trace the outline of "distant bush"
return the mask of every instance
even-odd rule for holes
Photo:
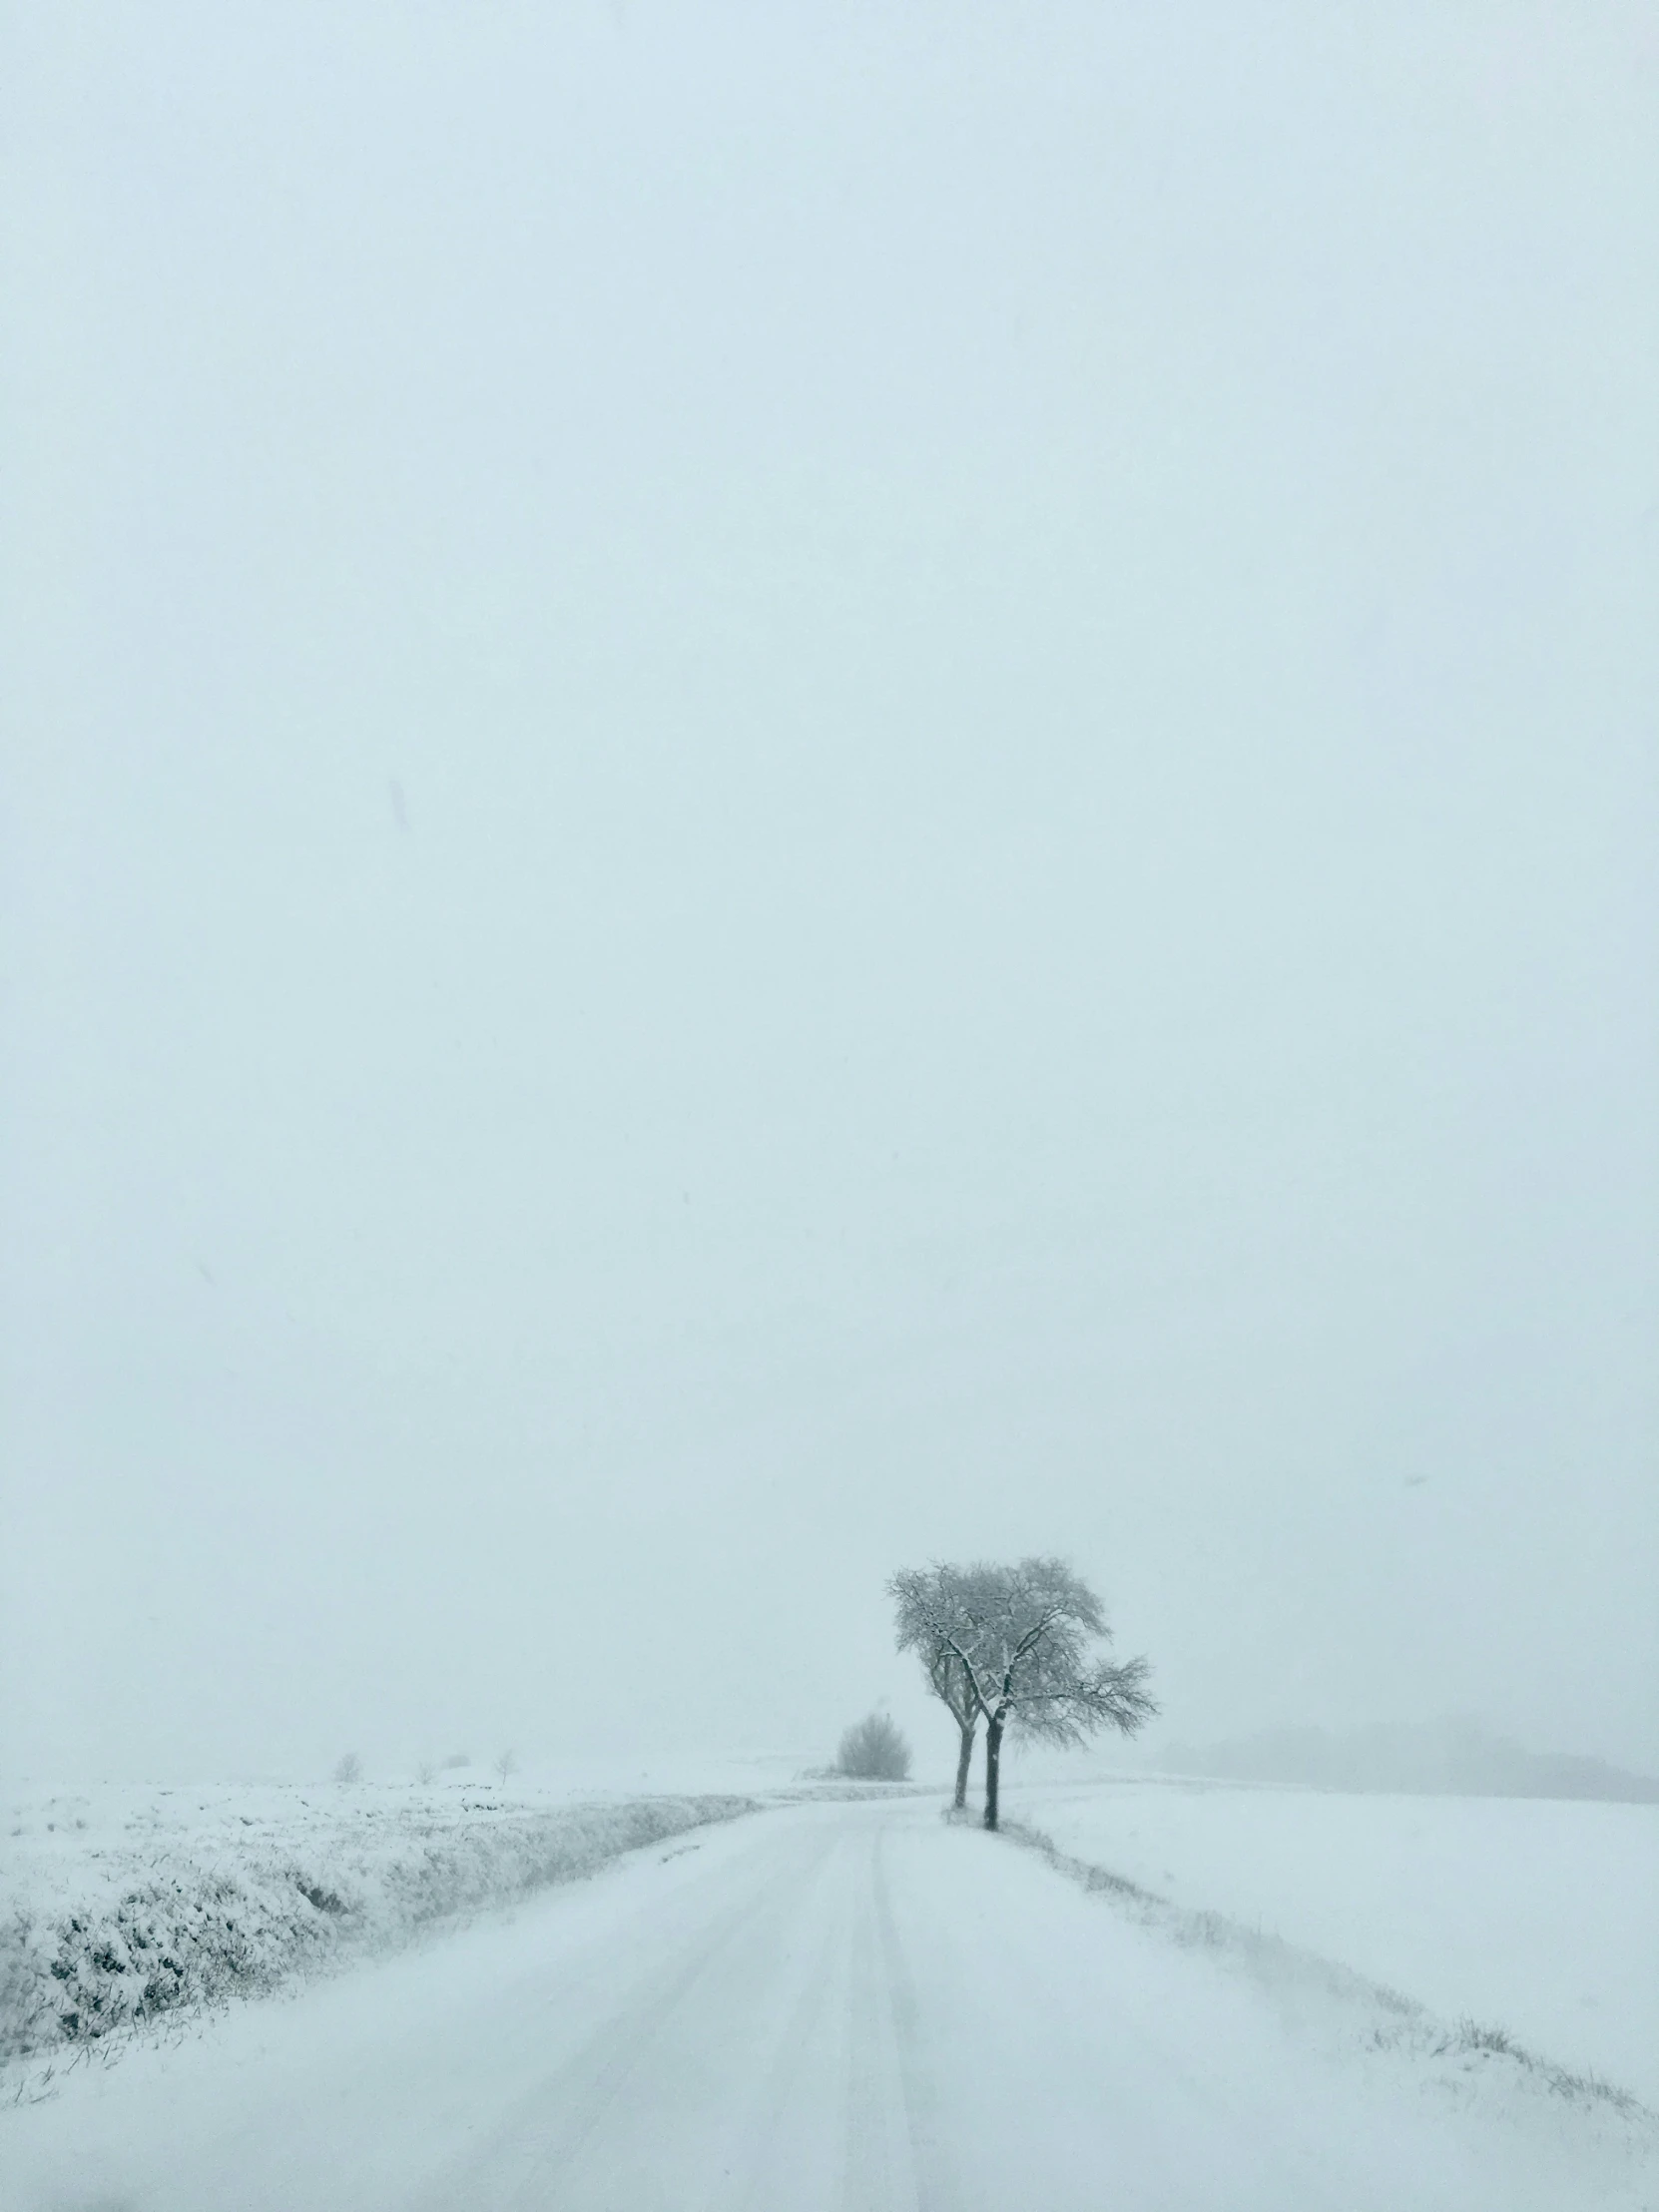
[[[363,1778],[363,1762],[356,1752],[348,1752],[339,1759],[334,1767],[332,1779],[337,1783],[344,1784],[356,1783]]]
[[[833,1771],[848,1778],[897,1782],[907,1780],[910,1770],[910,1750],[905,1738],[887,1715],[875,1711],[842,1734]]]

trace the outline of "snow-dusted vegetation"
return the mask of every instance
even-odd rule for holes
[[[1546,2081],[1604,2083],[1659,2108],[1659,1808],[1641,1805],[1367,1795],[1170,1781],[1023,1784],[1010,1795],[1009,1812],[1079,1867],[1100,1870],[1100,1886],[1180,1939],[1200,1938],[1271,1977],[1345,1991],[1360,2015],[1381,2000],[1385,2017],[1360,2027],[1362,2038],[1428,2049],[1441,2040],[1459,2064],[1508,2055]]]
[[[569,1802],[473,1781],[430,1788],[318,1787],[97,1788],[15,1802],[5,1809],[6,1913],[0,1932],[0,2059],[99,2043],[115,2032],[276,1987],[301,1976],[399,1945],[422,1930],[591,1873],[626,1852],[753,1809],[754,1800],[737,1795],[681,1795]]]

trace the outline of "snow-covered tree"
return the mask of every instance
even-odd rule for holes
[[[1106,1725],[1130,1735],[1158,1710],[1146,1687],[1150,1667],[1144,1657],[1111,1664],[1099,1649],[1112,1638],[1101,1603],[1087,1584],[1060,1559],[1032,1557],[1005,1568],[982,1562],[964,1569],[940,1565],[895,1574],[889,1587],[898,1609],[898,1646],[917,1650],[930,1674],[935,1653],[953,1659],[986,1730],[985,1827],[997,1828],[1000,1749],[1009,1725],[1052,1743],[1076,1743]]]
[[[961,1570],[937,1566],[927,1570],[910,1570],[893,1577],[889,1589],[897,1608],[897,1642],[899,1650],[912,1649],[918,1653],[930,1692],[942,1702],[957,1725],[959,1738],[954,1807],[963,1808],[980,1709],[964,1666],[938,1625],[952,1616],[953,1579]]]

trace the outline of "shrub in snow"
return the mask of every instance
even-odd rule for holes
[[[840,1740],[834,1772],[849,1778],[888,1781],[904,1781],[910,1772],[910,1752],[906,1740],[889,1717],[877,1711],[848,1729]]]

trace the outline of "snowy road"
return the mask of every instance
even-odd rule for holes
[[[59,2098],[0,2120],[0,2196],[57,2212],[476,2212],[544,2206],[564,2212],[977,2212],[1039,2204],[1047,2212],[1406,2212],[1604,2201],[1587,2173],[1564,2200],[1563,2170],[1518,2135],[1424,2108],[1388,2076],[1302,2049],[1257,1990],[1126,1922],[1009,1842],[941,1824],[934,1801],[786,1809],[654,1850],[595,1882],[546,1896],[516,1915],[280,2002],[253,2005],[202,2035],[69,2078]]]

